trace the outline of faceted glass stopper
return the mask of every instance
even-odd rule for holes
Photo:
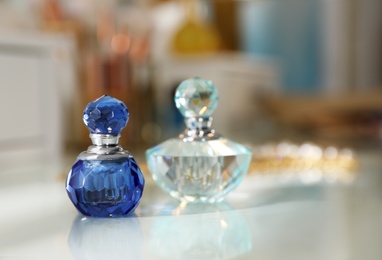
[[[211,81],[195,77],[184,81],[179,85],[176,91],[174,100],[177,107],[183,116],[187,118],[192,117],[210,117],[217,106],[219,97],[217,90]]]
[[[121,101],[110,96],[104,95],[88,104],[84,111],[83,118],[84,123],[92,134],[111,134],[115,135],[120,133],[126,126],[129,119],[129,113],[127,108],[125,104]]]

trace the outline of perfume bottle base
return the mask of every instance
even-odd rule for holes
[[[181,201],[181,202],[190,203],[208,203],[210,204],[222,202],[224,199],[224,197],[217,197],[217,198],[213,196],[212,197],[208,196],[198,195],[194,195],[182,194],[178,192],[172,191],[168,193],[173,197]]]

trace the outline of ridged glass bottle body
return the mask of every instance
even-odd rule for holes
[[[252,155],[252,152],[244,146],[223,138],[215,140],[203,141],[185,142],[181,139],[171,139],[148,150],[146,154],[149,169],[152,175],[154,180],[158,185],[172,196],[182,201],[189,202],[208,202],[212,203],[222,201],[224,196],[238,186],[248,170]]]
[[[78,211],[87,216],[102,217],[115,217],[127,215],[133,212],[138,205],[142,195],[144,184],[144,178],[142,173],[133,157],[128,155],[116,157],[110,154],[109,159],[105,159],[105,155],[102,159],[84,159],[84,156],[79,156],[69,173],[66,183],[66,189],[69,197]]]

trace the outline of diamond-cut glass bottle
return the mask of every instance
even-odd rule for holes
[[[85,124],[90,131],[90,135],[93,145],[79,155],[68,176],[66,183],[66,189],[69,197],[78,211],[87,216],[104,217],[113,217],[126,215],[134,211],[138,204],[141,198],[144,186],[144,178],[142,173],[136,162],[131,154],[118,145],[120,133],[125,127],[129,118],[129,113],[124,103],[116,99],[109,96],[104,96],[88,104],[84,112],[83,119]]]
[[[185,118],[187,128],[178,137],[170,139],[146,151],[146,157],[149,169],[155,182],[173,197],[186,202],[207,202],[214,203],[222,200],[226,194],[236,188],[243,178],[248,170],[252,155],[251,149],[223,137],[214,131],[211,127],[212,120],[211,116],[218,103],[218,93],[211,81],[207,81],[200,78],[192,78],[182,82],[176,90],[175,99],[176,106]]]

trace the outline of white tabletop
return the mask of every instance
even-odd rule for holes
[[[382,236],[382,171],[381,152],[362,154],[360,173],[357,179],[351,184],[327,183],[319,183],[308,185],[296,182],[282,183],[261,179],[249,174],[237,189],[229,195],[224,203],[213,205],[189,205],[181,204],[164,193],[146,176],[146,185],[144,195],[135,215],[126,218],[106,219],[89,218],[78,214],[66,194],[63,181],[51,178],[19,179],[23,174],[0,178],[0,259],[233,259],[289,259],[293,260],[328,259],[344,260],[353,259],[382,259],[382,248],[380,243]],[[31,169],[31,174],[38,169]]]

